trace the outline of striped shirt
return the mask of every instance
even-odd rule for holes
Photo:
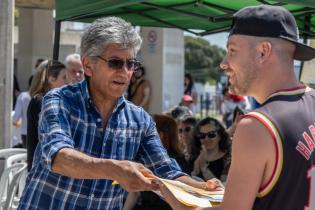
[[[142,163],[153,171],[157,176],[169,179],[174,179],[185,174],[181,172],[179,166],[168,157],[166,150],[162,146],[152,118],[141,108],[136,106],[125,100],[123,96],[118,99],[116,106],[106,125],[103,124],[101,116],[94,106],[89,93],[87,81],[52,90],[44,97],[39,124],[39,142],[34,155],[33,167],[27,178],[26,185],[18,209],[52,209],[68,209],[85,210],[110,209],[117,210],[122,208],[126,193],[119,185],[111,185],[112,181],[103,179],[96,180],[76,179],[60,175],[52,172],[51,164],[54,157],[61,148],[72,148],[94,157],[109,159],[138,161]]]

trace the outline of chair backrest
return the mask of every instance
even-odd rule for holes
[[[7,158],[10,156],[17,154],[24,153],[28,152],[27,151],[26,149],[22,148],[9,148],[5,149],[0,149],[0,158],[6,159]]]
[[[12,179],[8,186],[7,196],[5,202],[3,206],[3,209],[7,210],[11,209],[13,202],[15,196],[17,191],[20,180],[23,174],[23,173],[27,171],[27,164],[25,163],[18,163],[11,166],[14,167],[20,167],[13,175]]]
[[[22,153],[20,154],[16,154],[11,156],[6,159],[5,164],[5,168],[9,167],[18,163],[26,163],[27,165],[27,155],[26,153]],[[18,192],[18,194],[20,197],[24,189],[26,180],[27,170],[22,176],[20,179],[19,187]],[[9,176],[10,183],[13,177],[13,176],[11,173]]]
[[[3,199],[6,199],[7,193],[7,189],[9,189],[10,182],[12,182],[14,175],[19,172],[21,168],[28,164],[24,163],[17,163],[5,169],[2,174],[0,180],[0,200],[3,201]],[[10,176],[13,176],[11,180],[10,181]]]
[[[10,166],[15,164],[16,163],[25,162],[26,164],[27,160],[27,154],[25,153],[19,153],[21,154],[16,154],[9,156],[6,160],[5,166],[7,167],[11,167]]]

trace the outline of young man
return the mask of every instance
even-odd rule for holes
[[[235,14],[227,45],[227,53],[221,64],[221,68],[228,76],[231,84],[230,91],[235,94],[252,96],[263,106],[246,115],[239,123],[233,138],[232,161],[229,173],[223,203],[218,207],[213,207],[208,209],[231,210],[259,210],[263,209],[274,210],[284,209],[289,210],[315,210],[315,204],[315,91],[300,84],[295,76],[293,66],[293,60],[309,60],[315,58],[315,49],[308,47],[297,42],[297,26],[293,16],[288,11],[281,7],[262,5],[244,8]],[[165,187],[161,184],[161,189],[167,199],[174,209],[182,210],[191,209],[177,202]]]
[[[108,209],[117,210],[121,209],[126,196],[126,190],[132,192],[156,189],[156,186],[146,177],[160,177],[182,181],[200,187],[211,189],[216,187],[214,182],[195,182],[183,173],[175,162],[170,159],[162,145],[152,119],[148,113],[124,99],[123,95],[136,68],[135,56],[140,47],[141,39],[137,32],[130,24],[119,18],[109,17],[96,20],[83,35],[81,43],[82,64],[87,78],[83,82],[55,89],[47,94],[43,99],[41,115],[39,123],[39,143],[36,149],[33,163],[33,167],[28,176],[25,189],[20,201],[19,209],[63,209],[88,210]],[[120,184],[112,184],[113,180],[117,180]]]

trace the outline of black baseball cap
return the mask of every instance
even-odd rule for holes
[[[252,36],[265,37],[280,38],[291,42],[296,45],[296,50],[294,55],[294,59],[303,61],[312,60],[315,56],[315,49],[311,47],[298,42],[298,28],[295,20],[293,16],[289,11],[284,8],[279,6],[263,5],[253,6],[246,7],[240,10],[233,15],[232,25],[229,36],[238,34],[239,35],[247,35]]]

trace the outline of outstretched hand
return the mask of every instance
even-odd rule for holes
[[[117,161],[116,166],[116,170],[112,172],[115,173],[114,178],[126,191],[131,192],[145,191],[154,190],[158,189],[158,186],[149,179],[147,178],[157,178],[150,170],[143,165],[139,163],[128,161],[122,160],[124,161]]]
[[[224,190],[224,186],[220,180],[215,178],[208,180],[205,185],[205,188],[203,189],[210,191],[215,191],[213,190],[219,191]]]

